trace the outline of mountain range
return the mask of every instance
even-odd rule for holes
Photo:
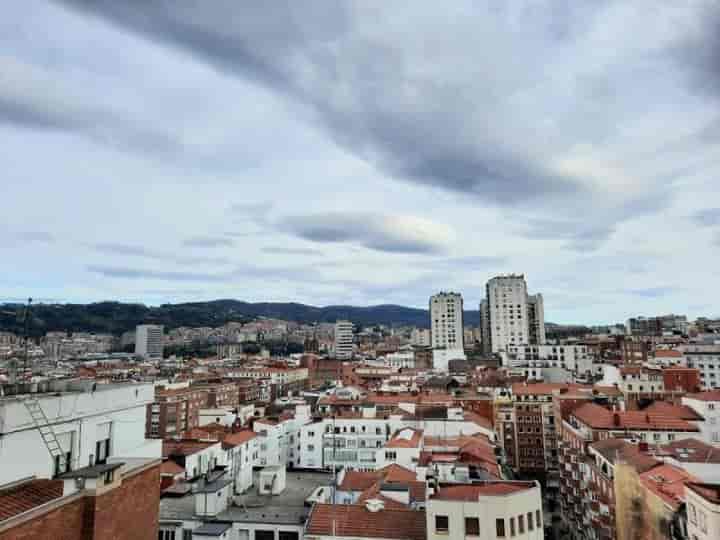
[[[324,322],[334,322],[339,319],[346,319],[361,325],[412,325],[425,328],[429,327],[429,310],[395,305],[382,305],[363,307],[340,305],[319,307],[297,303],[284,303],[268,302],[252,303],[229,299],[149,306],[141,304],[114,302],[104,302],[85,304],[38,304],[32,306],[32,318],[29,326],[31,335],[42,335],[48,331],[61,331],[110,333],[118,335],[143,323],[163,324],[167,329],[183,326],[219,326],[231,321],[246,322],[260,317],[281,319],[303,323]],[[0,304],[0,330],[23,333],[23,316],[25,309],[22,304]],[[479,311],[464,311],[464,324],[475,326],[479,325]]]

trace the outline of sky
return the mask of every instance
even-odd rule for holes
[[[691,317],[720,315],[720,4],[716,1],[590,0],[334,2],[316,1],[6,0],[0,28],[0,301],[31,297],[48,302],[129,301],[153,304],[222,298],[330,304],[426,306],[428,297],[441,289],[462,292],[467,309],[476,309],[489,277],[508,272],[525,273],[530,292],[543,292],[547,321],[588,324],[622,321],[630,316],[677,312]]]

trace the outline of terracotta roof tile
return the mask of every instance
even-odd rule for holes
[[[407,427],[398,430],[393,436],[385,445],[386,448],[419,448],[421,443],[423,431]]]
[[[168,459],[161,464],[160,471],[162,475],[170,475],[175,476],[175,475],[184,473],[185,469],[173,461]]]
[[[34,479],[16,486],[5,489],[0,491],[0,522],[49,502],[62,496],[63,492],[63,482],[60,480]]]
[[[534,482],[522,482],[498,481],[496,482],[486,482],[474,484],[448,485],[440,487],[436,493],[430,497],[432,499],[462,501],[477,501],[479,497],[486,496],[502,496],[516,493],[537,487]]]
[[[664,415],[690,421],[696,421],[703,420],[703,417],[686,405],[675,405],[662,401],[655,401],[645,408],[644,407],[643,412]]]
[[[642,411],[611,411],[594,403],[586,403],[574,410],[571,415],[581,422],[594,429],[607,430],[618,430],[631,429],[652,431],[653,430],[666,430],[695,432],[700,431],[697,427],[684,420],[674,417]]]
[[[666,464],[654,468],[640,475],[641,482],[647,489],[655,494],[659,497],[666,503],[677,509],[684,500],[684,487],[686,482],[695,482],[699,480],[682,469],[671,465]]]
[[[376,512],[369,512],[364,505],[342,505],[316,504],[310,515],[307,528],[307,535],[342,537],[378,538],[397,540],[426,540],[426,525],[425,512],[405,509],[386,509]]]

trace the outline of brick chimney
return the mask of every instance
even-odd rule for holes
[[[613,425],[616,426],[620,426],[620,417],[619,413],[615,412],[613,415]]]

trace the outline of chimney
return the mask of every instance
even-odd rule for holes
[[[638,447],[639,451],[643,453],[647,453],[649,449],[649,446],[647,442],[641,441],[640,443],[639,441]]]
[[[619,413],[615,412],[613,415],[613,425],[616,426],[620,426],[620,417]]]

